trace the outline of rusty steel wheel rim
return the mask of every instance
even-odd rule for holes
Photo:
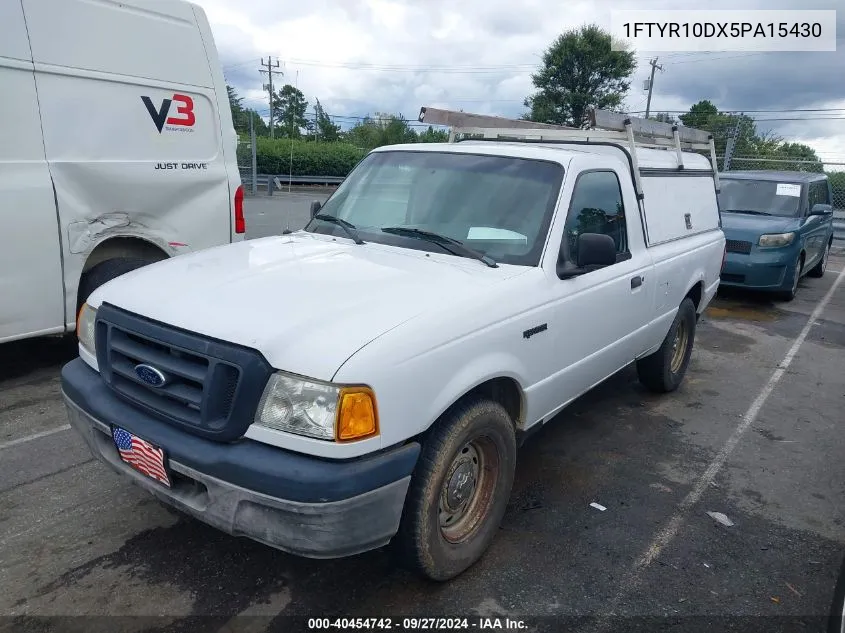
[[[681,368],[685,356],[689,338],[689,333],[687,325],[685,321],[680,321],[678,325],[673,343],[671,360],[670,365],[670,369],[673,373],[677,373]]]
[[[456,544],[467,540],[479,526],[488,512],[492,502],[492,498],[500,472],[500,461],[498,452],[493,441],[486,437],[478,437],[468,442],[458,451],[448,469],[439,496],[439,525],[442,536],[446,541]]]

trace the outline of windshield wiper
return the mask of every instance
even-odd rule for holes
[[[733,213],[760,215],[769,216],[773,215],[771,213],[753,210],[735,209],[726,209],[722,212]]]
[[[476,259],[482,262],[489,267],[494,268],[498,267],[497,263],[490,257],[476,250],[464,245],[462,242],[453,238],[433,232],[421,229],[408,227],[394,226],[396,227],[381,227],[382,232],[417,238],[437,244],[446,250],[456,255],[461,255]]]
[[[356,244],[364,244],[364,241],[360,237],[355,226],[347,221],[337,217],[326,214],[318,213],[312,217],[315,219],[321,220],[335,224],[342,228]]]

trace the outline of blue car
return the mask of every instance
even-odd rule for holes
[[[720,286],[733,286],[776,293],[781,298],[788,301],[795,297],[801,276],[823,277],[833,238],[832,188],[825,174],[797,172],[759,171],[731,171],[720,174],[721,188],[719,199],[723,231],[726,238],[726,254],[720,278]]]

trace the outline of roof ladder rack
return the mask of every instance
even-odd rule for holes
[[[459,136],[479,136],[487,140],[520,141],[542,141],[615,142],[626,147],[633,163],[635,181],[638,197],[642,197],[635,147],[656,148],[676,151],[678,170],[684,169],[683,150],[708,151],[716,183],[717,192],[719,188],[718,168],[713,137],[709,132],[668,123],[635,117],[605,110],[594,109],[590,110],[590,128],[583,129],[540,123],[519,119],[511,119],[426,107],[422,107],[419,116],[420,122],[451,127],[449,141],[455,142]]]

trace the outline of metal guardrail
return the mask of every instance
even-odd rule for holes
[[[834,239],[841,242],[845,242],[845,210],[836,210],[834,213]],[[845,244],[841,245],[845,246]]]
[[[268,195],[272,195],[274,191],[282,191],[276,187],[276,178],[281,188],[289,184],[294,185],[313,185],[332,186],[340,184],[344,179],[344,177],[332,176],[312,176],[310,175],[300,176],[257,174],[255,180],[256,194],[260,192]],[[252,191],[253,180],[251,172],[246,169],[241,169],[241,175],[244,188],[249,191]]]

